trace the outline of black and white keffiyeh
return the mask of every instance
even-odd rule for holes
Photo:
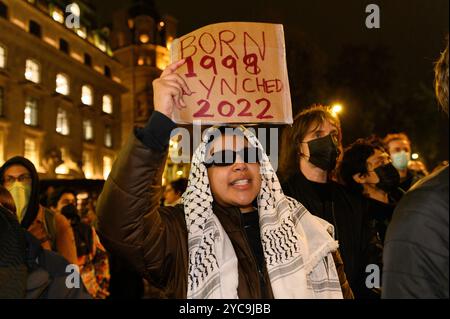
[[[284,195],[274,170],[259,141],[250,130],[240,125],[239,129],[251,145],[261,150],[260,169],[262,182],[260,191],[257,199],[262,243],[268,272],[273,293],[275,298],[342,298],[340,283],[331,252],[337,249],[338,245],[329,233],[334,231],[332,225],[308,212],[304,206],[295,200]],[[213,200],[206,167],[202,164],[205,160],[208,139],[215,127],[208,129],[193,156],[188,186],[183,196],[183,202],[188,233],[189,263],[187,297],[199,299],[210,298],[238,298],[238,261],[231,242],[229,238],[212,209]]]

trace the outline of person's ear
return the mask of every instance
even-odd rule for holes
[[[366,180],[365,174],[359,173],[357,173],[352,176],[352,177],[355,182],[359,184],[363,184],[367,181]]]

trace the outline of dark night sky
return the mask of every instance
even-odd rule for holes
[[[155,0],[154,3],[161,14],[170,14],[179,20],[178,33],[182,35],[208,24],[229,21],[252,21],[282,23],[287,34],[295,30],[301,30],[328,55],[331,60],[335,57],[342,45],[349,43],[358,44],[383,45],[388,47],[407,74],[404,78],[415,79],[430,77],[432,62],[442,47],[443,39],[448,32],[449,10],[449,0],[311,0],[307,1],[301,0],[231,0],[223,1],[201,0],[176,1],[172,0]],[[133,2],[132,0],[93,0],[103,20],[107,21],[112,11]],[[381,28],[376,30],[365,28],[365,7],[371,3],[379,4],[381,13]]]
[[[449,0],[279,0],[229,0],[223,1],[201,0],[153,0],[160,14],[170,14],[178,20],[178,36],[183,35],[203,26],[213,23],[231,21],[246,21],[280,23],[284,25],[286,37],[291,33],[302,33],[308,41],[318,47],[323,52],[330,63],[337,60],[342,47],[348,44],[376,47],[386,47],[396,68],[396,80],[408,86],[410,91],[405,91],[403,95],[413,95],[421,82],[431,91],[433,78],[433,63],[444,48],[444,39],[449,29]],[[92,0],[98,11],[102,21],[108,22],[112,12],[118,8],[131,4],[134,0]],[[448,121],[443,115],[436,112],[432,121],[439,121],[440,132],[434,132],[430,138],[438,145],[448,145]],[[365,20],[368,15],[365,11],[366,6],[372,3],[379,5],[381,13],[381,29],[366,29]],[[440,148],[433,161],[448,159],[448,148]],[[421,131],[417,126],[411,133],[417,138]],[[428,143],[422,138],[422,143]]]

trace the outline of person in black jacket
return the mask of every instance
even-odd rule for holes
[[[358,194],[365,196],[369,204],[369,217],[380,238],[383,243],[387,227],[392,217],[393,212],[398,199],[403,193],[399,188],[400,178],[399,174],[393,165],[389,156],[378,140],[374,138],[359,139],[345,149],[343,158],[339,168],[338,174],[343,183],[351,190]]]
[[[382,298],[449,298],[449,173],[448,165],[417,182],[412,188],[401,200],[395,210],[392,221],[387,231],[384,253],[383,285]],[[437,99],[448,117],[448,93],[449,85],[448,42],[447,38],[447,47],[435,67],[435,84]]]
[[[331,179],[331,173],[335,168],[342,148],[341,143],[341,130],[338,118],[326,106],[315,106],[297,115],[292,126],[286,128],[283,134],[282,156],[280,162],[280,176],[284,177],[283,190],[285,194],[294,198],[299,201],[313,214],[330,222],[335,228],[336,238],[339,242],[341,252],[347,277],[356,298],[379,298],[379,291],[376,286],[368,288],[366,284],[366,267],[371,264],[381,266],[382,247],[375,230],[371,227],[367,213],[368,205],[367,200],[350,192],[345,188]]]
[[[17,299],[21,298],[32,299],[92,299],[87,292],[75,267],[66,267],[70,265],[65,259],[56,253],[42,248],[38,239],[22,228],[18,221],[14,211],[10,211],[2,202],[0,205],[0,299]]]

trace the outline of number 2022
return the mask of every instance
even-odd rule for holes
[[[243,108],[240,110],[236,110],[236,107],[231,103],[227,101],[222,101],[218,104],[217,109],[218,113],[222,116],[227,118],[235,116],[240,117],[253,117],[254,115],[252,111],[252,104],[246,99],[242,98],[237,100],[237,104]],[[215,116],[210,112],[211,106],[209,101],[204,99],[202,99],[196,102],[201,108],[196,112],[193,115],[194,118],[211,118]],[[257,105],[263,107],[255,117],[260,120],[268,119],[272,119],[274,115],[267,114],[271,107],[271,103],[268,99],[262,98],[255,101]],[[234,113],[239,112],[236,114]]]

